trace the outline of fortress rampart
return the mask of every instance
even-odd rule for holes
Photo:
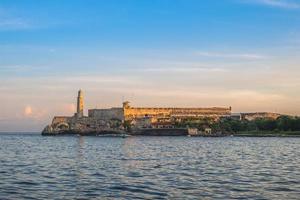
[[[124,102],[122,108],[98,109],[92,109],[88,110],[88,117],[97,119],[106,120],[116,119],[121,120],[130,120],[139,119],[147,117],[151,117],[152,119],[167,118],[179,119],[184,118],[194,118],[209,117],[218,119],[218,118],[231,115],[231,108],[227,107],[223,108],[223,107],[199,108],[162,108],[156,107],[158,108],[152,107],[131,107],[128,102]]]
[[[125,120],[132,120],[136,118],[152,117],[153,118],[193,118],[193,117],[197,118],[206,117],[217,118],[225,116],[230,116],[231,114],[231,107],[225,108],[221,107],[201,108],[156,108],[134,107],[130,107],[129,102],[125,102],[123,105],[124,115]]]
[[[88,112],[88,117],[93,118],[104,120],[109,120],[113,119],[124,120],[124,113],[123,108],[111,108],[109,109],[89,109]]]
[[[52,124],[56,126],[63,123],[70,123],[72,121],[72,117],[62,116],[55,116],[52,121]]]

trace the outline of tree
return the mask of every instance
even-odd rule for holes
[[[277,124],[276,120],[273,119],[261,118],[260,119],[256,119],[255,122],[256,126],[258,130],[269,131],[275,130],[277,128]]]
[[[129,132],[131,132],[132,131],[131,122],[132,121],[126,120],[123,122],[124,129]]]
[[[288,116],[280,116],[277,120],[277,126],[279,130],[281,130],[286,131],[291,130],[292,124],[292,118]]]

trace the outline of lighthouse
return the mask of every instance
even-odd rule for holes
[[[83,117],[83,105],[84,107],[83,93],[81,89],[78,91],[77,104],[77,111],[76,116],[79,117]]]

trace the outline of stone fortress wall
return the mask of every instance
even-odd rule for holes
[[[274,119],[274,120],[281,116],[281,114],[266,112],[256,112],[254,113],[241,113],[241,120],[246,120],[250,121],[260,118]]]
[[[52,124],[59,125],[57,124],[65,123],[69,123],[70,122],[72,117],[62,116],[55,116],[52,121]]]
[[[108,109],[89,109],[88,112],[88,117],[97,119],[106,120],[117,119],[122,121],[123,119],[124,121],[124,113],[123,108],[112,108]]]
[[[50,124],[51,128],[52,129],[56,131],[63,130],[80,130],[81,132],[88,131],[99,131],[107,129],[115,128],[116,126],[115,121],[108,118],[106,119],[108,120],[97,118],[84,116],[80,117],[78,117],[75,115],[71,117],[59,116],[54,117],[54,118],[51,125]]]
[[[231,107],[225,108],[220,107],[204,108],[171,108],[139,107],[131,107],[128,102],[123,102],[123,108],[98,109],[88,109],[88,117],[97,119],[106,120],[116,119],[121,120],[131,120],[145,118],[155,118],[153,119],[162,118],[185,118],[200,117],[198,118],[205,117],[218,118],[228,116],[230,116],[231,112]]]
[[[124,102],[123,104],[124,116],[125,120],[132,120],[138,118],[152,117],[153,118],[179,118],[177,119],[186,118],[197,118],[206,117],[217,118],[217,119],[221,117],[230,116],[231,114],[231,107],[226,108],[222,107],[200,108],[155,108],[135,107],[131,107],[128,102]]]

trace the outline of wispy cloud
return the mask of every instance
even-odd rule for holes
[[[189,67],[166,67],[162,68],[147,68],[142,70],[142,71],[149,72],[167,72],[182,73],[205,72],[223,72],[227,71],[226,69],[222,68],[208,68],[210,67],[205,68]]]
[[[0,19],[0,30],[13,30],[28,29],[32,27],[29,23],[24,20],[20,18],[3,18],[5,19]]]
[[[298,9],[300,8],[300,4],[295,2],[296,1],[286,0],[245,0],[242,2],[254,3],[268,6],[275,7],[283,8],[288,9]]]
[[[264,59],[268,57],[266,56],[257,54],[245,53],[229,53],[215,52],[211,52],[197,51],[195,54],[199,56],[207,57],[222,58],[226,58],[243,59],[251,60]]]
[[[29,21],[23,17],[17,16],[11,13],[6,9],[0,7],[0,31],[15,30],[19,30],[28,29],[33,27],[31,23],[29,23]]]
[[[40,66],[24,65],[0,65],[0,73],[1,71],[4,72],[11,72],[26,71],[37,70],[43,68],[45,68],[45,66]]]

